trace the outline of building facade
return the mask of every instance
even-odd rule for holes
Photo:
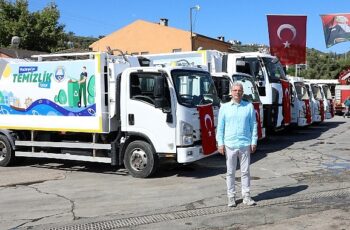
[[[161,19],[159,23],[148,22],[143,20],[137,20],[130,24],[106,36],[90,45],[89,48],[93,51],[106,51],[108,46],[111,49],[118,49],[128,54],[140,55],[145,54],[166,53],[188,51],[202,49],[213,49],[225,52],[235,52],[232,48],[232,44],[224,41],[223,37],[218,39],[209,37],[195,33],[192,33],[192,37],[190,31],[183,30],[171,27],[168,26],[168,19]]]

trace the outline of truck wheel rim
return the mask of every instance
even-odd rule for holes
[[[2,142],[0,142],[0,161],[1,161],[6,157],[7,151],[6,145]]]
[[[130,164],[133,170],[138,171],[142,171],[147,165],[148,160],[147,158],[147,154],[142,150],[138,148],[139,149],[134,149],[134,150],[130,158]]]

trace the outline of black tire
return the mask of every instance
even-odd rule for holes
[[[13,150],[9,141],[7,137],[3,135],[0,135],[0,166],[6,167],[7,166],[11,165],[11,163],[13,163],[15,157],[14,150]]]
[[[126,151],[124,157],[124,166],[133,177],[140,178],[146,178],[151,176],[155,173],[157,169],[159,164],[159,160],[157,154],[153,150],[153,149],[149,143],[142,141],[134,141],[127,146]]]

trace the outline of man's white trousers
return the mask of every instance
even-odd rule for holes
[[[250,146],[242,147],[238,149],[225,146],[226,164],[227,168],[226,179],[227,189],[227,193],[228,197],[235,197],[236,193],[235,188],[235,175],[237,164],[237,158],[239,158],[240,164],[241,177],[242,197],[243,198],[247,196],[250,196],[250,171],[249,167],[250,163],[250,158],[251,148]]]

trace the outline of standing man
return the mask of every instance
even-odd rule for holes
[[[87,75],[86,66],[83,66],[83,67],[82,71],[80,75],[79,86],[79,97],[81,107],[82,105],[82,95],[83,93],[84,104],[86,108],[87,103],[86,92],[86,87]]]
[[[253,105],[249,102],[242,100],[243,92],[243,85],[240,83],[234,83],[231,89],[232,100],[222,105],[219,112],[217,131],[216,140],[217,138],[218,149],[219,153],[226,156],[226,161],[227,171],[226,178],[228,201],[228,207],[236,207],[235,197],[236,199],[235,184],[235,174],[237,163],[237,158],[239,158],[240,164],[242,193],[243,203],[247,205],[256,205],[255,201],[250,197],[250,171],[249,167],[250,163],[250,154],[255,152],[257,144],[257,127],[255,111]]]
[[[350,96],[348,96],[346,100],[344,102],[345,107],[345,111],[343,115],[344,119],[346,115],[349,119],[350,113]]]

